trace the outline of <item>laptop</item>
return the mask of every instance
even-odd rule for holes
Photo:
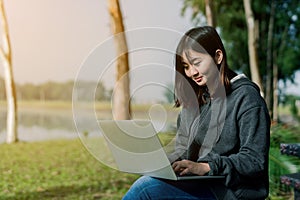
[[[102,133],[113,156],[119,171],[130,173],[145,175],[158,178],[173,180],[207,179],[217,179],[224,178],[224,176],[204,176],[192,175],[180,176],[175,173],[173,169],[156,131],[151,121],[147,120],[99,120],[99,125]]]

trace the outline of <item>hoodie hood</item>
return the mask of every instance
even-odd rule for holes
[[[236,76],[230,81],[231,83],[231,87],[232,91],[236,90],[240,87],[246,85],[254,87],[260,94],[260,90],[259,88],[255,83],[250,80],[243,74],[240,74]]]

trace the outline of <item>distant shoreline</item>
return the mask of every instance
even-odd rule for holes
[[[61,110],[65,109],[68,110],[72,110],[73,106],[73,102],[71,101],[55,101],[57,100],[49,101],[44,101],[30,100],[28,101],[20,101],[16,104],[18,104],[18,108],[23,109],[28,109],[32,108],[37,109],[57,109]],[[104,110],[111,110],[111,102],[109,101],[106,101],[102,102],[96,102],[95,104],[92,102],[80,102],[79,104],[77,101],[75,105],[83,109],[85,109],[83,108],[89,109]],[[179,110],[178,108],[174,108],[172,104],[162,103],[146,103],[140,104],[136,103],[132,103],[132,109],[137,110],[135,111],[142,110],[147,110],[152,107],[150,106],[157,105],[162,105],[166,110],[170,111],[174,110],[175,112]],[[0,110],[6,110],[6,101],[1,100],[3,101],[0,101]]]

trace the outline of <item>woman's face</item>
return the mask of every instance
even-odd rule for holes
[[[218,78],[219,72],[216,64],[214,60],[209,54],[205,53],[201,53],[191,50],[187,50],[189,51],[184,51],[182,55],[182,64],[184,68],[185,74],[194,81],[200,86],[208,85],[215,83],[215,82]]]

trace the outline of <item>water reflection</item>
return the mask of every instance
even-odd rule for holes
[[[20,110],[18,114],[19,125],[18,126],[18,136],[21,141],[37,141],[50,139],[67,138],[73,138],[77,137],[72,117],[72,111],[62,111],[56,110],[58,111],[48,110],[40,110]],[[6,111],[0,111],[0,141],[2,144],[5,140],[6,128]]]
[[[18,115],[19,115],[18,136],[21,141],[36,141],[56,139],[67,139],[79,137],[77,131],[73,118],[72,110],[48,109],[20,109]],[[86,112],[83,110],[80,115],[78,120],[82,124],[84,124],[84,128],[80,129],[81,133],[89,137],[99,136],[99,129],[98,125],[95,125],[94,121],[98,119],[111,119],[112,117],[111,111],[104,110],[98,111],[95,113]],[[165,123],[161,112],[153,110],[150,117],[148,111],[137,111],[133,112],[133,119],[150,119],[154,122],[154,126],[158,129],[165,131],[174,128],[174,123],[176,120],[177,112],[168,112],[167,115],[168,122]],[[6,138],[6,111],[0,109],[0,143],[4,143]]]

